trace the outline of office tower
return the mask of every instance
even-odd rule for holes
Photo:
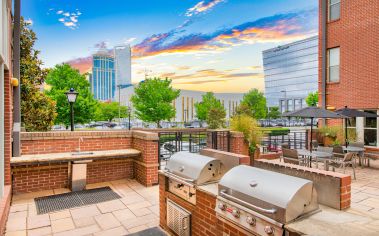
[[[115,70],[114,63],[114,57],[110,55],[105,51],[100,51],[93,55],[93,63],[91,81],[91,90],[94,95],[95,99],[103,101],[113,100],[115,96],[116,86]]]

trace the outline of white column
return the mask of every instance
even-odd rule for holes
[[[359,142],[364,142],[364,118],[362,117],[357,117],[356,120],[356,124],[357,140]]]

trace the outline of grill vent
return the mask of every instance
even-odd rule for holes
[[[175,204],[175,203],[168,199],[167,200],[167,223],[168,227],[172,230],[179,236],[189,236],[191,231],[190,226],[190,218],[191,214],[189,212]]]

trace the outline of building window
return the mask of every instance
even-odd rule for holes
[[[328,15],[329,21],[337,20],[340,19],[340,0],[329,0],[328,7]]]
[[[351,142],[356,142],[357,140],[357,135],[356,122],[356,118],[349,118],[348,120],[347,118],[347,123],[345,124],[347,127],[347,135],[350,143]]]
[[[365,118],[364,121],[364,142],[366,146],[377,146],[377,118]],[[377,112],[372,110],[370,111],[364,111],[370,113],[377,114]]]
[[[302,99],[295,99],[294,101],[295,105],[294,109],[297,110],[301,109],[302,107]]]
[[[328,49],[328,69],[327,67],[328,81],[331,82],[338,82],[340,79],[340,48],[338,47],[336,48],[334,48]]]
[[[288,100],[287,101],[288,107],[287,105],[288,109],[288,111],[293,111],[293,104],[294,106],[293,101],[292,99]]]
[[[286,101],[284,100],[280,100],[281,113],[282,112],[283,113],[287,111],[286,106]]]

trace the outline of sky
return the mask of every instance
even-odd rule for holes
[[[45,67],[52,67],[57,64],[68,63],[83,72],[91,70],[91,54],[102,48],[110,49],[119,44],[130,44],[132,48],[132,82],[137,83],[145,78],[146,73],[149,77],[167,77],[172,79],[174,87],[181,89],[216,92],[243,93],[254,88],[264,91],[264,76],[262,62],[262,51],[274,47],[316,35],[318,30],[318,0],[148,0],[23,0],[22,5],[22,16],[29,21],[38,38],[36,46],[39,51]]]

